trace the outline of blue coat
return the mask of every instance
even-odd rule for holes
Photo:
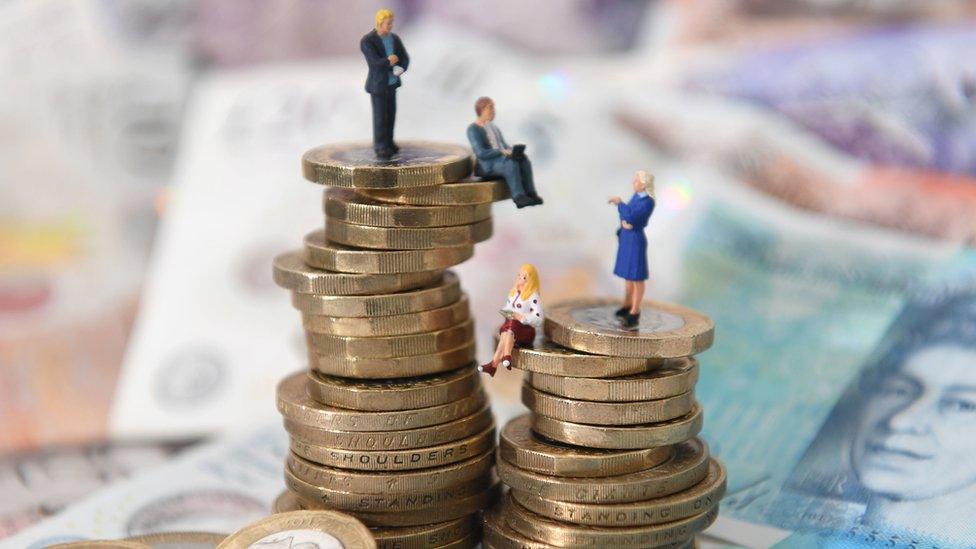
[[[471,123],[467,129],[467,136],[471,145],[476,158],[475,167],[475,175],[483,177],[495,174],[503,171],[502,165],[507,159],[500,150],[491,148],[490,142],[487,135],[487,130],[483,127],[475,123]],[[510,148],[499,128],[500,144],[502,148]]]
[[[619,219],[633,225],[632,229],[621,228],[618,232],[618,250],[614,270],[615,275],[627,280],[638,281],[646,280],[649,276],[647,257],[647,241],[644,231],[655,206],[655,200],[649,196],[640,196],[635,193],[628,202],[618,204]]]
[[[363,36],[360,43],[360,48],[366,60],[368,67],[368,72],[365,84],[365,90],[371,94],[382,94],[401,86],[400,78],[396,78],[396,84],[389,85],[389,78],[392,73],[392,64],[390,66],[382,40],[375,29]],[[409,57],[401,41],[397,35],[391,33],[393,38],[393,45],[394,53],[399,58],[397,65],[406,70],[409,64]]]

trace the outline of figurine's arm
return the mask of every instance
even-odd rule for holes
[[[402,42],[398,36],[394,34],[394,51],[396,51],[399,59],[397,64],[406,71],[410,60],[408,55]]]
[[[617,206],[619,216],[621,221],[624,221],[633,224],[634,222],[635,213],[633,208],[631,208],[629,204],[624,202],[620,202]]]
[[[485,136],[479,131],[475,124],[467,129],[467,136],[474,152],[476,156],[479,160],[485,161],[501,157],[502,155],[500,150],[491,148]]]
[[[388,57],[378,55],[365,36],[361,41],[360,48],[366,59],[369,66],[376,68],[391,67]]]

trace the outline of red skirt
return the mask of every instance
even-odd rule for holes
[[[501,326],[499,330],[499,334],[508,331],[513,332],[516,345],[531,345],[535,338],[535,328],[531,326],[522,323],[515,319],[507,319]]]

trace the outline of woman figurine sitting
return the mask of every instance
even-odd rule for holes
[[[535,338],[536,328],[541,326],[543,319],[543,306],[539,291],[539,278],[536,268],[530,264],[523,264],[513,286],[510,291],[505,306],[499,311],[506,319],[499,329],[499,341],[491,362],[479,366],[478,370],[493,377],[499,364],[510,370],[512,366],[512,351],[515,345],[531,345]]]

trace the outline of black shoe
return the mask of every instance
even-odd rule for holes
[[[385,160],[389,160],[396,153],[391,149],[382,149],[375,151],[375,154],[378,159]]]
[[[640,312],[633,314],[628,313],[624,316],[622,320],[622,324],[625,329],[635,329],[639,326]]]
[[[391,146],[391,149],[395,155],[397,153],[400,151],[400,147],[395,143],[394,142]]]
[[[622,318],[628,315],[630,308],[631,307],[624,306],[615,311],[614,315],[615,317]]]
[[[521,194],[514,197],[513,196],[513,200],[517,208],[520,209],[528,206],[532,206],[537,204],[527,194]]]
[[[533,193],[529,193],[528,195],[531,200],[532,200],[534,204],[532,205],[542,205],[544,202],[542,198],[538,195]]]

